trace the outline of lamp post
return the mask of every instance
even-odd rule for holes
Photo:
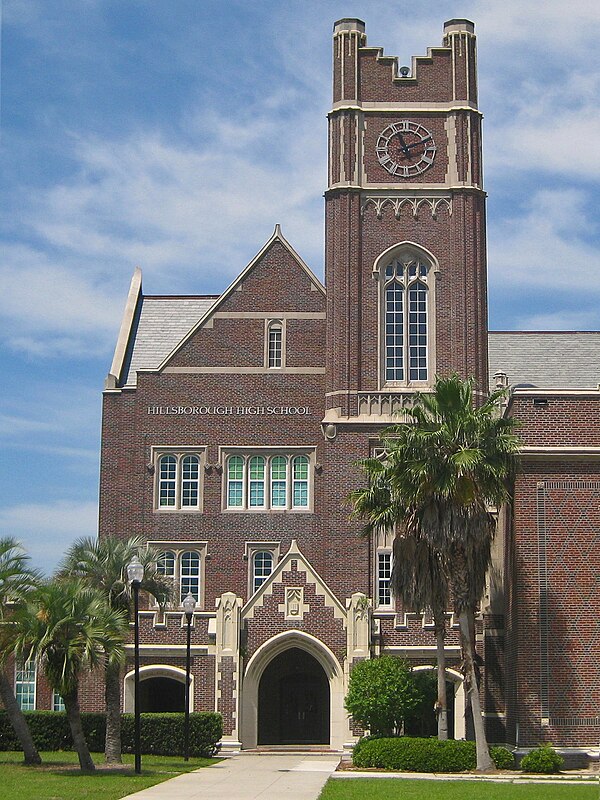
[[[139,690],[139,624],[138,620],[139,604],[139,588],[144,576],[144,567],[137,555],[134,555],[131,561],[127,566],[127,577],[133,591],[134,603],[134,668],[135,672],[134,681],[134,708],[135,730],[134,750],[135,752],[135,774],[141,774],[141,736]]]
[[[192,594],[189,592],[182,602],[186,618],[187,624],[186,655],[186,677],[185,706],[184,729],[184,761],[189,761],[189,733],[190,711],[190,678],[191,656],[191,624],[194,610],[196,605],[196,601]]]

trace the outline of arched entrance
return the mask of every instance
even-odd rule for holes
[[[272,659],[264,671],[260,680],[258,696],[258,744],[330,744],[330,701],[329,680],[318,660],[305,650],[295,647],[290,647]]]
[[[434,707],[437,696],[437,670],[435,666],[423,665],[414,668],[415,677],[423,694],[423,701],[405,722],[404,731],[406,735],[429,737],[437,735],[437,720]],[[465,722],[464,718],[465,710],[463,677],[453,669],[446,669],[447,708],[448,712],[448,736],[452,739],[465,739]]]
[[[246,749],[256,747],[258,742],[259,714],[259,691],[263,676],[271,664],[281,655],[292,650],[310,655],[321,669],[327,682],[327,692],[329,715],[329,727],[322,742],[337,750],[341,749],[350,735],[347,712],[344,707],[344,673],[341,665],[331,650],[322,642],[312,635],[302,631],[292,630],[279,633],[261,645],[249,660],[244,673],[240,703],[241,717],[240,727],[242,747]],[[319,673],[312,667],[313,675]],[[265,680],[262,692],[268,684]]]
[[[185,683],[186,675],[185,670],[176,667],[164,665],[147,665],[140,668],[140,709],[142,713],[184,712],[185,708]],[[124,681],[124,713],[134,713],[134,684],[135,676],[133,670],[126,674]],[[193,688],[194,678],[192,673],[190,677],[190,705],[192,712],[194,693]]]
[[[169,677],[150,677],[140,681],[140,709],[141,713],[185,712],[185,685],[177,680]]]

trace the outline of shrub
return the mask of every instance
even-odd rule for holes
[[[549,774],[559,772],[564,763],[563,757],[558,753],[547,743],[535,749],[522,758],[520,766],[523,771],[533,773],[540,773]]]
[[[350,675],[348,694],[345,701],[346,708],[355,720],[364,728],[368,728],[372,733],[390,736],[401,727],[404,718],[420,701],[421,693],[414,680],[410,666],[405,662],[392,656],[385,655],[375,659],[358,662],[354,667]]]
[[[502,746],[490,746],[490,754],[494,763],[496,768],[502,770],[510,770],[515,768],[515,758],[513,752]]]
[[[142,753],[151,753],[159,755],[181,755],[183,746],[184,714],[180,713],[164,714],[142,714],[141,737]],[[65,712],[33,711],[24,713],[34,741],[39,750],[71,750],[73,745]],[[221,715],[211,712],[190,713],[190,756],[210,757],[216,752],[218,743],[222,735]],[[105,729],[105,715],[100,713],[85,713],[81,714],[83,728],[90,751],[99,752],[104,751]],[[6,712],[0,710],[0,750],[21,750],[20,745],[9,722]],[[134,716],[122,715],[122,747],[125,752],[132,752],[134,739]]]
[[[476,766],[476,752],[475,743],[470,741],[452,740],[441,741],[434,738],[402,737],[385,738],[365,737],[356,744],[353,753],[353,762],[355,766],[365,768],[369,767],[392,770],[416,772],[449,773],[473,770]],[[510,768],[515,764],[512,755],[505,747],[491,747],[491,754],[497,769]]]

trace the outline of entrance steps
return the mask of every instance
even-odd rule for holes
[[[262,754],[275,755],[280,754],[285,755],[304,754],[330,756],[341,755],[343,751],[333,749],[326,745],[260,745],[255,748],[242,750],[244,754]]]

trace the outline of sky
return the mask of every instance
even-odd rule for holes
[[[0,240],[0,536],[13,535],[25,544],[35,565],[50,573],[75,537],[96,534],[101,390],[110,364],[131,275],[139,264],[146,294],[219,294],[261,248],[279,222],[286,237],[320,278],[323,274],[323,195],[326,179],[326,116],[331,100],[331,31],[336,18],[358,17],[366,21],[368,42],[409,65],[411,57],[441,44],[443,21],[456,17],[474,20],[478,37],[480,107],[484,114],[484,169],[487,194],[490,327],[496,330],[600,330],[600,4],[593,0],[497,0],[398,2],[315,0],[6,0],[2,4],[0,99]]]

